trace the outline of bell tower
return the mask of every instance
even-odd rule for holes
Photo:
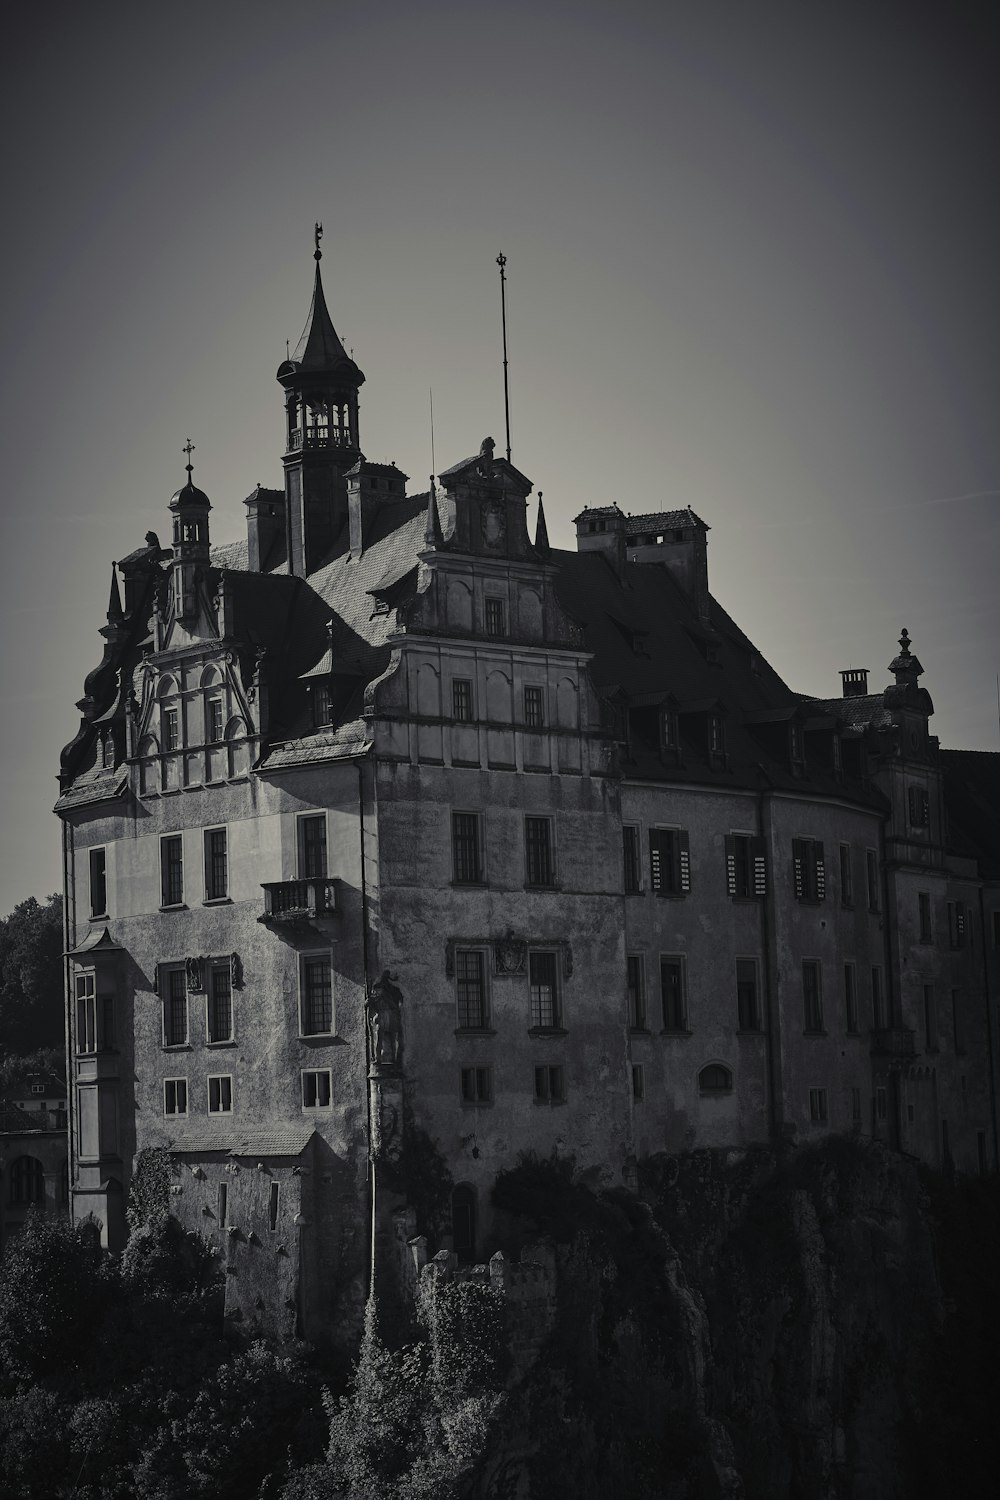
[[[211,506],[207,495],[193,485],[191,455],[195,446],[188,439],[183,450],[187,457],[187,484],[173,495],[169,504],[172,517],[172,556],[175,610],[178,619],[189,620],[197,615],[197,584],[199,576],[210,565],[209,516]]]
[[[322,224],[315,224],[315,275],[312,301],[304,331],[292,354],[280,366],[276,375],[285,392],[286,424],[286,449],[283,460],[285,474],[287,555],[291,574],[305,577],[333,554],[336,547],[344,551],[349,544],[346,472],[361,458],[358,412],[358,392],[365,378],[340,341],[327,308],[320,271]]]

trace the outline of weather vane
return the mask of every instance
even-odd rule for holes
[[[186,443],[183,449],[187,457],[188,461],[186,465],[186,469],[188,474],[188,482],[191,483],[191,478],[193,466],[190,460],[190,455],[195,449],[195,445],[191,443],[190,438],[186,438]]]
[[[315,248],[314,257],[317,262],[321,259],[322,253],[319,245],[323,235],[323,226],[321,222],[317,221],[314,228]]]

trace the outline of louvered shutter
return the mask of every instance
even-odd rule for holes
[[[825,899],[826,887],[824,848],[822,841],[813,841],[812,849],[814,861],[815,879],[815,893],[816,899],[821,901]]]
[[[727,887],[729,896],[736,896],[736,871],[735,838],[730,835],[725,837],[725,856]]]
[[[690,869],[689,838],[687,831],[681,830],[676,833],[676,842],[678,866],[678,879],[677,888],[683,893],[687,893],[691,890]]]
[[[750,849],[752,864],[752,874],[754,894],[758,897],[762,897],[766,895],[767,884],[765,842],[761,836],[751,838]]]
[[[793,877],[795,898],[800,901],[804,899],[805,862],[804,857],[804,840],[793,840]]]
[[[959,945],[963,944],[966,927],[966,918],[964,909],[960,904],[956,904],[955,910],[956,914],[956,924],[957,940]]]
[[[653,891],[657,893],[663,893],[664,859],[664,836],[662,832],[654,829],[650,831],[649,837],[650,851],[651,885]]]

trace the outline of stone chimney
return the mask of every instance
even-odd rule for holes
[[[629,562],[666,566],[694,602],[701,624],[710,625],[710,611],[707,560],[707,525],[688,507],[684,510],[627,516],[626,521],[627,555]]]
[[[351,555],[355,558],[359,557],[370,540],[374,518],[382,507],[405,499],[407,476],[393,465],[379,464],[361,459],[346,473]]]
[[[841,670],[840,674],[842,679],[842,697],[847,698],[857,696],[866,696],[868,692],[868,669],[853,668]]]
[[[575,519],[577,531],[577,548],[580,553],[599,552],[606,556],[618,577],[623,578],[626,559],[626,518],[616,503],[609,506],[584,509]]]
[[[285,513],[286,509],[284,491],[267,489],[259,485],[244,502],[247,508],[248,568],[251,572],[270,572],[286,560]]]

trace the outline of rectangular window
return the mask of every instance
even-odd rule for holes
[[[887,1092],[885,1086],[880,1086],[875,1089],[875,1112],[877,1121],[884,1122],[887,1117]]]
[[[630,954],[627,958],[627,986],[629,1025],[633,1030],[646,1031],[646,1008],[644,986],[643,963],[642,956]]]
[[[327,877],[327,834],[325,813],[304,815],[298,819],[298,839],[299,879],[317,878],[321,879]]]
[[[331,1102],[331,1070],[306,1070],[301,1073],[302,1087],[302,1104],[304,1108],[310,1109],[330,1107]]]
[[[711,758],[719,758],[724,754],[725,748],[724,727],[722,718],[716,714],[709,714],[708,719],[708,750]]]
[[[221,698],[212,698],[207,701],[207,743],[216,744],[223,742],[224,717],[223,702]]]
[[[183,901],[183,867],[182,836],[178,834],[161,838],[160,845],[161,867],[161,905],[166,907],[182,905]]]
[[[313,686],[312,695],[312,705],[313,725],[318,728],[329,725],[333,720],[333,697],[330,682],[318,682]]]
[[[758,985],[758,967],[756,959],[736,959],[736,980],[739,1029],[743,1031],[759,1031],[761,1024]]]
[[[92,918],[107,915],[106,849],[102,848],[90,849],[89,858],[90,886],[90,914]]]
[[[172,968],[165,971],[164,1018],[164,1045],[169,1046],[185,1045],[188,1040],[188,1005],[187,988],[185,971],[181,968]]]
[[[554,866],[552,842],[552,820],[548,818],[525,817],[526,880],[528,885],[548,887],[554,885]]]
[[[457,884],[482,884],[481,837],[481,826],[480,815],[473,813],[452,813],[453,880]]]
[[[223,1042],[231,1040],[233,1035],[233,1023],[231,967],[227,964],[213,966],[209,973],[209,987],[207,999],[208,1015],[207,1033],[209,1042]]]
[[[881,968],[877,966],[871,966],[871,989],[873,1026],[875,1030],[883,1030],[887,1025],[886,1007]]]
[[[663,709],[659,716],[659,730],[661,751],[673,751],[677,749],[677,716],[671,709]]]
[[[933,985],[923,985],[923,992],[925,1045],[926,1052],[934,1052],[938,1050],[938,1032],[935,991]]]
[[[472,680],[455,678],[452,682],[452,715],[454,720],[460,722],[470,722],[473,716],[472,709]]]
[[[231,1113],[233,1108],[232,1076],[224,1075],[209,1076],[208,1081],[209,1114],[224,1114]]]
[[[534,685],[525,685],[524,690],[524,714],[526,727],[533,729],[540,729],[544,722],[544,704],[543,687]]]
[[[962,999],[962,992],[958,989],[952,989],[951,994],[953,1029],[953,1041],[956,1054],[964,1054],[965,1050],[964,1031],[964,1021]]]
[[[730,834],[725,839],[726,872],[728,894],[732,897],[742,899],[760,897],[766,895],[766,867],[764,839],[756,836],[741,834]]]
[[[802,902],[822,902],[825,898],[825,872],[824,847],[821,841],[810,838],[799,838],[792,841],[793,883],[795,899]]]
[[[563,1070],[562,1065],[541,1065],[534,1068],[534,1097],[536,1103],[558,1104],[565,1101]]]
[[[228,894],[228,872],[227,829],[208,829],[204,836],[206,900],[224,899]]]
[[[632,1087],[633,1099],[637,1102],[644,1100],[644,1072],[642,1064],[633,1064],[631,1069],[632,1077]]]
[[[689,843],[687,830],[655,828],[649,834],[652,891],[661,896],[680,896],[688,894],[691,888]]]
[[[854,962],[847,962],[844,966],[844,980],[845,1014],[846,1029],[849,1034],[858,1034],[860,1030],[859,1010],[856,983],[856,970]]]
[[[488,596],[485,600],[485,628],[487,636],[495,638],[504,638],[506,635],[505,604],[503,599]]]
[[[641,889],[641,874],[639,850],[639,829],[633,825],[623,825],[624,890],[626,894],[637,894]]]
[[[179,711],[176,707],[162,710],[162,725],[163,747],[164,752],[171,752],[178,749],[180,744]]]
[[[821,964],[815,960],[804,960],[802,966],[802,976],[804,1019],[804,1028],[807,1033],[821,1033],[823,1029],[822,996],[821,989]]]
[[[810,1088],[809,1092],[810,1112],[810,1120],[814,1123],[824,1123],[828,1120],[827,1103],[827,1090],[823,1088]]]
[[[684,959],[680,956],[661,957],[660,968],[663,1029],[669,1032],[686,1032],[687,1026]]]
[[[879,887],[879,876],[878,859],[876,851],[869,849],[866,853],[866,871],[868,908],[870,912],[879,912],[881,905]]]
[[[268,1217],[268,1226],[271,1233],[276,1231],[278,1218],[279,1198],[280,1186],[278,1182],[272,1181],[269,1186]]]
[[[933,941],[931,906],[931,898],[928,892],[918,892],[919,934],[920,943],[929,943]]]
[[[96,982],[94,973],[79,974],[76,979],[76,1042],[78,1054],[88,1054],[97,1052],[96,1000]]]
[[[180,1078],[169,1078],[164,1080],[164,1115],[179,1115],[183,1116],[187,1114],[187,1080]]]
[[[460,1096],[463,1104],[486,1104],[492,1101],[492,1085],[491,1068],[487,1066],[469,1067],[460,1069]]]
[[[951,948],[958,949],[964,945],[965,935],[965,911],[960,903],[949,901],[947,905],[949,940]]]
[[[852,1124],[860,1125],[862,1118],[862,1095],[860,1087],[851,1087],[851,1116]]]
[[[529,955],[529,980],[532,1029],[558,1029],[561,1025],[561,1018],[557,979],[556,953],[533,951]]]
[[[301,961],[301,1018],[303,1035],[313,1035],[331,1033],[333,1026],[332,966],[328,955],[304,956]]]
[[[908,789],[908,811],[910,824],[915,827],[927,827],[929,823],[929,799],[927,791],[921,787],[911,785]]]
[[[840,889],[840,899],[843,907],[852,907],[854,903],[853,872],[852,850],[850,844],[841,843],[839,847]]]
[[[486,1028],[486,1006],[484,954],[477,950],[457,950],[455,956],[457,988],[457,1020],[459,1029],[481,1030]]]
[[[228,1209],[228,1183],[219,1183],[217,1195],[217,1217],[219,1228],[223,1229],[227,1227]]]

